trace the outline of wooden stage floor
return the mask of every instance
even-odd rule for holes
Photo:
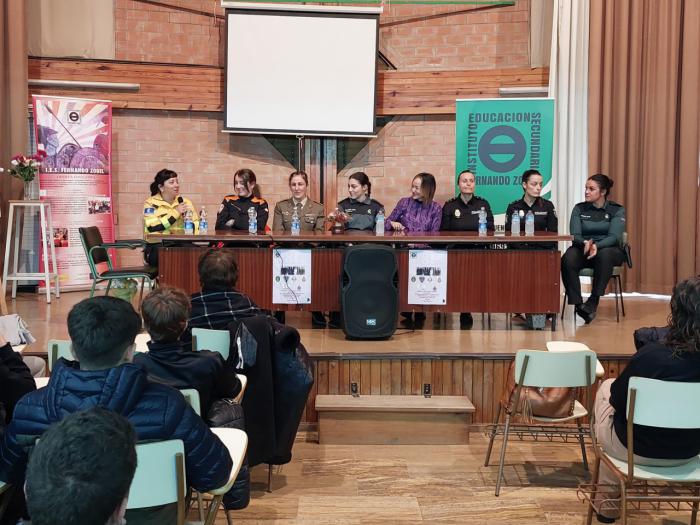
[[[642,296],[629,296],[625,298],[626,314],[618,324],[615,320],[615,304],[611,295],[602,299],[597,318],[589,325],[585,325],[578,317],[574,326],[572,308],[567,307],[564,321],[558,320],[556,331],[535,331],[527,330],[519,318],[512,319],[512,328],[508,330],[506,314],[492,314],[490,322],[479,314],[474,314],[475,321],[471,330],[459,330],[459,314],[447,314],[444,327],[433,323],[433,315],[429,314],[422,330],[411,332],[400,327],[389,341],[347,341],[340,329],[312,329],[308,312],[287,312],[287,322],[300,330],[302,341],[311,355],[316,357],[361,356],[372,354],[378,357],[403,355],[407,357],[429,354],[436,355],[454,354],[485,355],[511,355],[519,348],[544,349],[548,340],[571,340],[583,342],[602,356],[627,356],[635,352],[631,333],[638,327],[665,325],[668,312],[668,299],[659,299]],[[16,300],[8,299],[8,307],[11,313],[19,313],[29,326],[37,341],[26,349],[40,352],[45,349],[47,339],[67,339],[66,317],[72,306],[88,296],[88,292],[64,292],[59,299],[52,298],[52,304],[46,305],[45,297],[32,294],[19,294]]]

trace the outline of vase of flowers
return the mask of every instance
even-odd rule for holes
[[[337,208],[333,212],[329,214],[326,220],[331,223],[331,232],[334,234],[340,234],[344,232],[345,228],[345,224],[350,220],[350,216],[344,211]]]
[[[42,163],[47,156],[46,152],[39,149],[35,155],[29,156],[18,154],[11,158],[10,162],[11,166],[8,171],[10,175],[23,181],[24,185],[24,200],[30,200],[32,196],[31,194],[32,182],[38,173]],[[1,167],[0,171],[3,171]]]

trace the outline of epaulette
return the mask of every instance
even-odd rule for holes
[[[224,200],[234,200],[234,201],[239,199],[239,196],[237,195],[228,195],[224,197]]]
[[[265,199],[264,199],[260,197],[252,197],[251,201],[255,203],[262,204],[266,203]]]
[[[452,198],[445,202],[445,204],[446,204],[456,201],[459,197],[460,196],[456,196]]]
[[[621,204],[617,203],[614,201],[608,200],[607,203],[609,205],[620,208],[620,207],[624,207]]]

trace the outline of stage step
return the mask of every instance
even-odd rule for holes
[[[317,395],[315,406],[319,419],[319,444],[465,444],[469,442],[468,416],[475,411],[475,407],[466,396],[437,396],[427,397],[416,395],[365,395],[356,397],[349,395]]]

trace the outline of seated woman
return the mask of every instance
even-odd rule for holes
[[[349,230],[372,231],[375,229],[376,217],[379,211],[384,209],[383,205],[370,197],[371,191],[371,183],[368,176],[363,172],[355,172],[348,177],[348,191],[349,197],[342,200],[338,203],[338,209],[344,212],[350,217],[344,228]]]
[[[300,227],[301,231],[323,231],[325,218],[323,205],[312,200],[308,196],[308,175],[302,171],[296,171],[290,174],[288,183],[292,196],[288,199],[280,201],[275,205],[272,231],[291,231],[292,220],[295,210],[300,220]]]
[[[301,231],[316,231],[321,233],[324,229],[325,219],[323,205],[312,200],[308,196],[309,183],[307,174],[303,171],[295,171],[290,174],[288,183],[292,196],[288,199],[280,201],[275,205],[272,231],[290,231],[295,210],[299,218]],[[326,326],[326,319],[321,311],[312,311],[312,326],[316,328],[322,328]],[[278,310],[275,314],[276,319],[281,322],[285,321],[284,312]]]
[[[663,340],[649,342],[636,353],[618,378],[605,380],[599,388],[595,400],[595,434],[598,443],[608,455],[627,461],[627,425],[626,412],[629,378],[634,377],[643,377],[676,382],[700,382],[700,277],[694,277],[676,284],[670,302],[671,311],[667,334]],[[653,466],[670,466],[683,464],[695,458],[700,452],[700,429],[663,429],[634,425],[634,441],[635,464]],[[619,513],[616,509],[608,509],[604,507],[598,516],[598,520],[605,523],[612,523]],[[600,463],[599,484],[615,483],[615,479],[604,463]],[[607,499],[618,495],[602,493],[600,499]]]
[[[487,200],[475,195],[475,191],[476,181],[475,176],[470,170],[464,170],[460,174],[458,179],[459,195],[445,203],[442,209],[442,217],[440,230],[445,231],[478,231],[479,221],[479,213],[483,207],[487,214],[487,230],[494,230],[494,220],[492,211]]]
[[[604,295],[608,283],[612,275],[613,267],[621,265],[624,259],[624,253],[621,247],[625,226],[625,211],[624,207],[610,200],[609,195],[614,182],[604,174],[595,174],[587,180],[585,188],[585,202],[579,203],[573,208],[570,223],[570,232],[574,239],[572,246],[568,248],[562,258],[561,267],[562,280],[568,297],[568,303],[575,306],[575,312],[588,324],[595,318],[600,296]],[[594,273],[592,290],[589,299],[583,304],[579,274],[581,268],[593,268]]]
[[[523,173],[521,182],[524,192],[523,197],[509,204],[506,211],[506,217],[505,230],[510,232],[512,223],[512,214],[517,211],[521,222],[521,230],[524,229],[525,215],[532,210],[534,217],[534,231],[558,232],[558,219],[556,215],[555,208],[552,202],[540,196],[543,184],[543,178],[539,171],[530,168]]]
[[[479,213],[483,208],[487,215],[487,230],[494,230],[494,220],[492,211],[487,200],[475,195],[476,178],[470,170],[465,170],[460,173],[458,180],[459,195],[445,203],[442,209],[441,231],[478,231],[479,223]],[[460,327],[469,328],[473,323],[473,318],[470,312],[461,312],[460,317]]]
[[[411,196],[400,199],[396,206],[386,221],[386,229],[410,233],[415,232],[435,232],[440,230],[441,220],[441,206],[433,200],[436,189],[436,182],[434,176],[429,173],[420,173],[413,178],[411,189]]]
[[[160,287],[151,292],[142,302],[142,314],[145,327],[151,337],[149,344],[149,352],[135,354],[133,362],[144,367],[150,378],[178,389],[194,388],[200,393],[201,413],[205,418],[211,405],[216,399],[233,398],[240,392],[241,385],[232,365],[226,363],[220,353],[206,350],[194,352],[190,343],[182,343],[179,338],[185,330],[190,313],[190,300],[182,290],[170,287]]]
[[[253,171],[246,168],[238,170],[234,175],[234,182],[235,194],[224,197],[218,212],[215,226],[215,230],[230,229],[247,231],[249,227],[249,209],[253,208],[257,215],[257,232],[264,232],[268,220],[269,212],[268,203],[263,199]]]
[[[144,233],[158,233],[165,234],[176,231],[180,233],[184,232],[184,222],[187,212],[191,213],[195,231],[198,231],[199,218],[192,202],[187,198],[180,195],[180,190],[178,174],[170,169],[162,169],[156,175],[150,186],[151,196],[144,202]],[[147,246],[144,252],[144,257],[148,265],[158,267],[158,243],[152,243]]]

